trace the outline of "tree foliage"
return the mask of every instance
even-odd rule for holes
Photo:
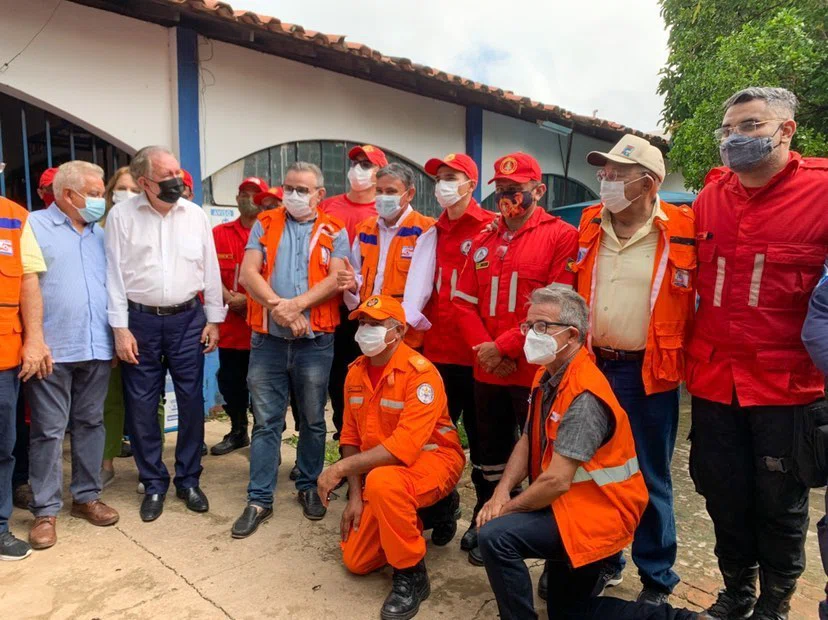
[[[792,146],[804,155],[825,156],[828,152],[828,35],[825,30],[828,17],[828,0],[659,0],[662,16],[670,30],[668,63],[662,71],[659,92],[665,96],[663,120],[673,139],[669,157],[674,167],[681,168],[688,186],[699,189],[708,170],[720,164],[717,142],[712,133],[720,125],[723,113],[722,104],[732,93],[749,86],[780,86],[795,92],[801,103],[796,119],[799,126]]]

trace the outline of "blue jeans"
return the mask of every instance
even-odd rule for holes
[[[632,546],[632,557],[637,567],[643,586],[670,593],[681,578],[672,569],[675,562],[677,549],[672,483],[670,466],[675,446],[678,425],[679,393],[678,389],[647,396],[644,390],[641,361],[614,361],[598,360],[598,365],[607,378],[615,394],[628,416],[634,438],[639,463],[649,494],[650,501],[637,528]],[[626,565],[622,554],[618,554],[616,564],[619,571]]]
[[[248,502],[267,508],[272,507],[274,494],[281,457],[280,452],[290,389],[293,385],[300,416],[299,441],[297,449],[297,464],[299,472],[295,487],[300,491],[315,488],[317,479],[323,469],[326,437],[326,425],[324,414],[328,383],[333,357],[333,334],[321,334],[312,339],[303,338],[292,340],[256,333],[252,333],[248,383],[252,401],[254,418],[250,454],[250,480],[248,488]]]
[[[0,371],[0,533],[8,531],[8,523],[12,510],[12,481],[15,459],[13,454],[16,436],[16,417],[19,382],[18,377],[19,367]]]

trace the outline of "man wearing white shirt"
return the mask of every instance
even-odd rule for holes
[[[345,303],[350,310],[357,308],[362,301],[374,295],[387,295],[399,299],[404,307],[409,327],[405,337],[406,344],[417,349],[422,347],[424,331],[431,326],[422,311],[431,294],[434,279],[435,261],[415,261],[415,255],[431,256],[435,253],[437,238],[434,219],[418,213],[411,206],[415,194],[414,175],[411,169],[401,164],[393,163],[380,169],[376,174],[377,184],[376,207],[378,215],[362,222],[358,227],[351,251],[351,266],[340,274],[339,282]],[[412,264],[422,265],[420,272],[412,271]]]
[[[179,496],[191,511],[206,512],[210,504],[199,486],[204,429],[203,356],[217,348],[219,336],[218,324],[225,319],[219,267],[209,219],[199,206],[182,198],[184,188],[179,161],[165,147],[151,146],[140,150],[130,164],[130,173],[144,192],[115,206],[107,217],[106,236],[108,311],[118,357],[123,363],[123,379],[127,426],[145,495],[140,512],[143,521],[154,521],[161,513],[170,478],[162,459],[162,437],[157,421],[157,406],[168,369],[172,377],[178,406],[178,433],[174,482]],[[203,292],[203,304],[197,297]]]

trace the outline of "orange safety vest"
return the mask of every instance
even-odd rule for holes
[[[318,210],[311,235],[309,257],[308,283],[309,289],[323,281],[328,275],[335,237],[344,226],[341,221]],[[258,218],[264,229],[264,235],[258,240],[265,248],[265,256],[261,273],[266,282],[270,283],[277,256],[280,241],[288,214],[283,206],[260,213]],[[336,296],[310,309],[310,327],[315,332],[333,332],[340,321],[339,306],[341,301],[340,296]],[[248,294],[247,322],[255,332],[268,334],[268,311]]]
[[[22,342],[22,324],[20,314],[20,300],[23,271],[21,247],[21,237],[28,215],[26,210],[9,200],[0,197],[0,370],[7,370],[19,366],[21,362]]]
[[[613,393],[607,380],[595,365],[586,349],[582,349],[574,357],[565,371],[547,418],[542,420],[543,389],[539,386],[546,369],[541,368],[535,377],[531,394],[528,426],[530,447],[530,481],[534,481],[549,467],[559,426],[575,398],[585,392],[591,393],[611,410],[615,423],[612,437],[596,451],[591,460],[582,464],[576,471],[569,490],[554,500],[551,506],[566,551],[572,566],[576,568],[611,556],[625,548],[631,541],[649,500],[646,484],[640,471],[631,429],[627,415]]]
[[[654,218],[653,225],[661,231],[654,264],[650,300],[650,318],[642,374],[645,391],[648,395],[675,389],[683,379],[685,367],[684,347],[690,336],[695,309],[696,254],[694,216],[692,208],[675,206],[661,201],[661,207],[668,219]],[[601,226],[601,207],[599,203],[583,210],[580,226],[578,259],[574,268],[577,274],[577,291],[586,300],[592,316],[596,281],[597,259],[603,233]],[[587,348],[592,348],[590,338]]]
[[[435,220],[413,210],[402,220],[396,234],[390,243],[386,260],[382,290],[375,293],[402,299],[416,244],[419,237],[435,224]],[[360,299],[364,300],[373,295],[380,254],[378,215],[364,221],[358,225],[356,234],[359,241],[360,252],[362,260],[361,273],[363,281],[360,291]],[[422,347],[424,332],[408,328],[404,342],[412,348]]]

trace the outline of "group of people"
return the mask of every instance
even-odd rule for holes
[[[494,164],[496,214],[483,209],[472,196],[481,179],[473,158],[458,152],[424,163],[443,211],[436,220],[417,212],[414,173],[370,144],[351,149],[348,193],[328,198],[321,169],[309,162],[290,164],[279,188],[250,176],[238,188],[239,219],[211,229],[205,211],[188,199],[183,170],[169,149],[142,148],[106,187],[100,167],[75,160],[56,169],[48,208],[31,214],[4,199],[0,205],[0,557],[15,560],[56,544],[56,518],[62,506],[62,443],[68,425],[72,441],[72,515],[103,527],[117,521],[118,513],[99,499],[124,431],[123,418],[103,416],[109,399],[120,399],[144,495],[139,516],[149,522],[161,516],[171,477],[162,459],[163,427],[158,414],[167,371],[172,377],[179,412],[173,484],[178,498],[196,513],[210,510],[199,481],[204,444],[203,355],[219,349],[219,386],[232,427],[213,455],[251,446],[247,503],[230,532],[235,539],[252,535],[272,514],[288,404],[298,428],[297,460],[291,474],[305,518],[324,519],[332,492],[347,481],[347,503],[340,520],[343,563],[356,575],[392,565],[394,582],[380,614],[386,619],[412,618],[430,592],[423,531],[431,528],[431,544],[448,545],[456,534],[460,499],[455,488],[467,463],[456,424],[463,419],[477,504],[459,544],[472,564],[485,567],[502,619],[536,617],[526,558],[547,560],[537,590],[553,617],[688,618],[695,615],[666,605],[679,577],[674,569],[677,545],[670,467],[678,429],[679,387],[683,380],[693,397],[690,472],[715,527],[716,552],[725,587],[703,618],[785,618],[803,565],[809,491],[790,466],[796,414],[824,397],[824,376],[809,357],[800,333],[828,255],[828,222],[818,210],[828,183],[828,161],[791,152],[797,98],[784,89],[755,87],[729,98],[718,134],[723,167],[712,170],[693,207],[675,207],[658,198],[666,173],[662,152],[643,138],[626,134],[610,151],[588,153],[600,181],[600,203],[584,210],[579,230],[538,206],[546,191],[538,161],[522,151],[505,155]],[[30,417],[31,546],[8,532],[18,381],[22,381]],[[636,603],[594,597],[623,580],[626,546],[643,584]],[[330,395],[341,458],[325,470],[325,407]],[[820,318],[810,315],[816,363],[828,366]]]

